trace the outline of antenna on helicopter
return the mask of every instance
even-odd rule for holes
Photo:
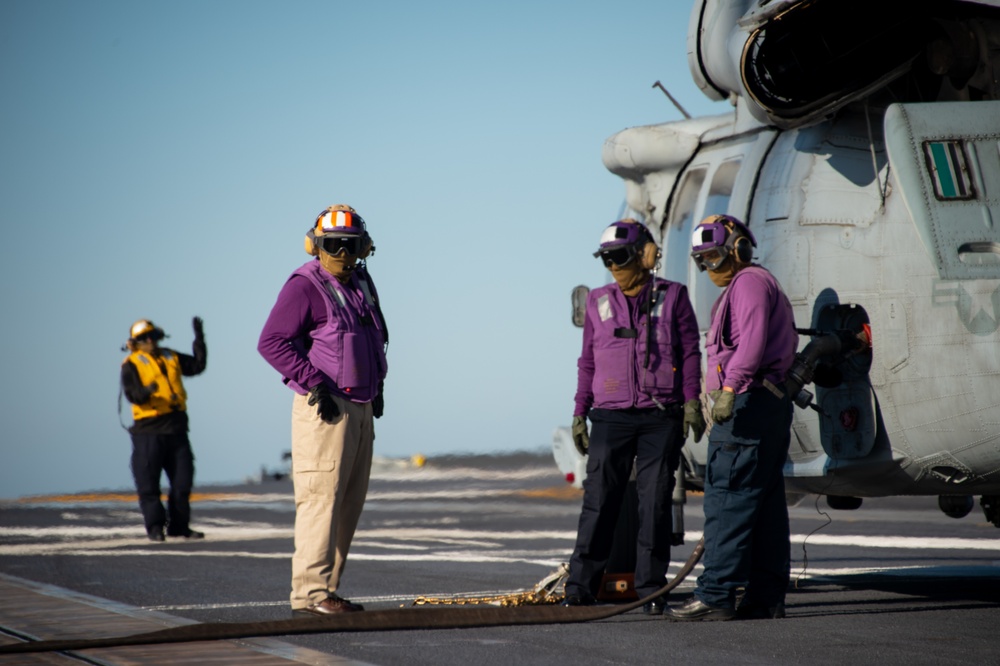
[[[661,83],[658,79],[652,86],[654,88],[659,87],[663,92],[681,113],[685,119],[689,119],[692,117],[669,92]]]

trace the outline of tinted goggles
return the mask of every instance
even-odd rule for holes
[[[609,268],[613,265],[619,267],[624,267],[633,261],[637,254],[635,245],[626,245],[600,251],[599,255],[605,267]]]
[[[158,341],[164,338],[163,332],[157,329],[153,330],[135,337],[134,340],[137,342]]]
[[[345,252],[352,256],[360,256],[362,247],[362,236],[324,236],[319,239],[320,248],[327,253],[335,256]]]

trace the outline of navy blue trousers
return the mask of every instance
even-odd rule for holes
[[[636,544],[635,587],[640,597],[653,593],[664,585],[669,562],[672,533],[671,499],[682,443],[682,413],[675,405],[666,409],[591,410],[589,417],[592,423],[583,501],[576,544],[570,563],[570,571],[566,586],[566,595],[596,596],[609,558],[622,502],[634,463],[638,498],[638,532]]]
[[[194,459],[187,433],[173,434],[132,434],[133,450],[131,460],[131,468],[147,533],[165,528],[169,535],[186,536],[189,531],[190,511],[189,499],[193,483],[194,469]],[[168,511],[164,510],[161,498],[160,478],[165,471],[170,484],[168,497]]]
[[[714,425],[710,431],[704,502],[704,572],[698,579],[695,595],[709,605],[733,608],[737,592],[742,588],[746,593],[743,603],[772,606],[784,600],[789,580],[790,541],[788,516],[782,472],[789,448],[792,404],[788,398],[780,399],[764,388],[756,388],[735,397],[734,418],[725,423]]]

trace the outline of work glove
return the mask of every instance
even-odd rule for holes
[[[384,409],[384,399],[383,395],[384,389],[382,381],[379,384],[378,391],[372,402],[372,409],[373,417],[377,419],[383,415]]]
[[[701,400],[697,399],[693,399],[684,403],[683,410],[683,435],[686,440],[690,431],[695,442],[699,442],[703,435],[706,429],[706,424],[702,410]]]
[[[571,429],[573,442],[575,447],[581,455],[586,456],[589,450],[589,436],[587,427],[586,416],[573,416]]]
[[[311,388],[307,402],[308,405],[317,407],[317,412],[322,421],[329,424],[333,424],[340,413],[339,407],[325,385],[321,383]]]
[[[192,324],[194,332],[195,338],[197,340],[202,340],[204,335],[203,328],[203,320],[199,317],[195,316],[192,320]]]
[[[724,423],[732,418],[735,398],[735,392],[718,389],[710,392],[710,396],[714,402],[711,412],[712,419],[715,424],[720,424]]]

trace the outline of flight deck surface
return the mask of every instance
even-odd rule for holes
[[[213,663],[412,664],[602,664],[655,663],[678,659],[690,664],[888,664],[999,663],[1000,645],[995,629],[1000,621],[1000,532],[985,520],[979,507],[961,520],[945,517],[933,497],[867,499],[859,511],[834,511],[811,496],[790,509],[792,529],[792,586],[785,620],[676,624],[635,611],[605,620],[578,624],[316,634],[82,651],[75,656],[99,664]],[[237,486],[197,487],[192,526],[207,533],[204,541],[170,539],[161,544],[146,541],[134,496],[128,491],[7,500],[0,503],[0,628],[0,645],[19,641],[126,635],[190,623],[256,622],[289,619],[288,592],[294,509],[290,481],[286,479]],[[581,494],[564,482],[546,454],[434,458],[421,468],[401,460],[379,460],[340,593],[374,611],[410,606],[417,597],[485,596],[527,590],[567,561],[572,550]],[[701,497],[692,494],[685,509],[687,544],[674,548],[672,574],[677,571],[701,535]],[[0,664],[80,663],[57,653],[0,655]],[[685,599],[700,568],[671,595],[671,604]]]

